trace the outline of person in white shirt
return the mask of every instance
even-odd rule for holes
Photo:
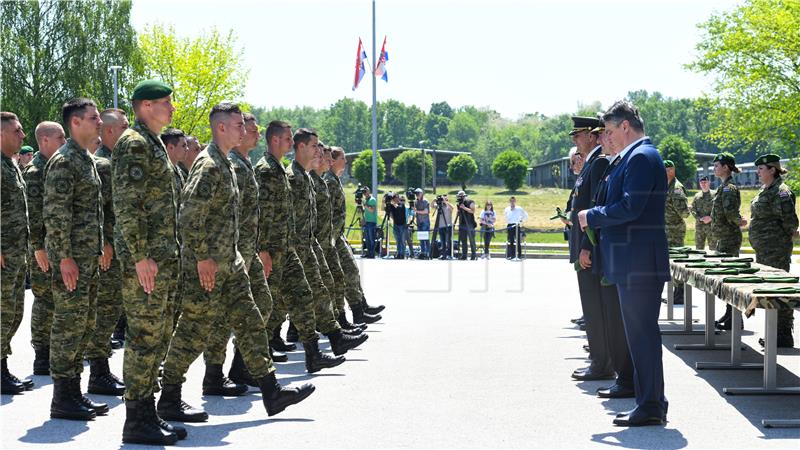
[[[504,209],[504,214],[507,224],[507,234],[508,238],[507,245],[507,259],[513,259],[521,254],[521,226],[524,221],[528,219],[528,213],[521,207],[516,205],[516,199],[513,195],[509,201],[510,205]]]

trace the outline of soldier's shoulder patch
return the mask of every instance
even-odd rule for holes
[[[65,178],[59,178],[55,180],[54,184],[56,192],[60,194],[65,194],[69,193],[71,187],[71,183],[69,179]]]
[[[203,179],[198,182],[196,190],[197,196],[203,199],[208,199],[212,196],[213,188],[212,184],[209,180]]]
[[[41,189],[38,184],[29,184],[28,187],[28,196],[31,197],[38,197],[42,195],[42,193]]]
[[[128,170],[128,174],[131,179],[135,181],[139,181],[143,180],[145,173],[143,166],[140,164],[131,164]]]

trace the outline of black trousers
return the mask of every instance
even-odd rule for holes
[[[508,242],[507,247],[507,258],[514,258],[521,254],[521,239],[519,240],[517,239],[518,229],[517,225],[512,224],[508,226],[507,231]]]
[[[613,285],[610,286],[601,286],[600,294],[602,303],[604,317],[605,333],[607,340],[607,346],[612,368],[617,374],[617,384],[632,389],[634,388],[634,369],[630,354],[629,348],[621,311],[617,286]]]
[[[461,259],[466,259],[467,255],[467,240],[469,240],[471,253],[471,257],[476,258],[476,251],[475,230],[464,227],[459,227],[459,231],[460,255]]]
[[[591,369],[599,373],[608,373],[613,370],[608,343],[607,329],[602,295],[601,277],[590,270],[579,270],[577,275],[588,343],[590,348]]]

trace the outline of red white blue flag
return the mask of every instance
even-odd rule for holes
[[[361,39],[359,39],[357,54],[355,65],[355,69],[354,82],[352,89],[354,90],[358,87],[366,72],[365,63],[367,59],[367,55],[363,47]]]
[[[375,76],[380,78],[387,82],[388,82],[388,73],[386,67],[386,62],[389,60],[388,53],[386,50],[386,38],[385,36],[383,43],[378,62],[376,66],[375,72]]]

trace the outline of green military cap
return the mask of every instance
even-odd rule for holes
[[[778,155],[774,154],[767,154],[759,157],[755,160],[754,165],[758,166],[759,165],[765,165],[771,163],[778,163],[780,162],[780,158]]]
[[[35,153],[34,149],[30,146],[26,145],[20,148],[20,154],[26,154]]]
[[[664,160],[664,167],[667,168],[674,168],[675,166],[674,162],[671,160],[668,159]]]
[[[699,179],[700,182],[707,181],[709,181],[709,177],[707,176],[701,176]]]
[[[718,154],[717,154],[713,160],[713,162],[717,162],[718,161],[724,163],[729,163],[735,165],[735,158],[733,154],[729,152],[722,152]]]
[[[134,89],[132,97],[132,100],[153,100],[163,98],[169,96],[173,91],[171,87],[162,81],[158,80],[145,80],[138,83]]]

